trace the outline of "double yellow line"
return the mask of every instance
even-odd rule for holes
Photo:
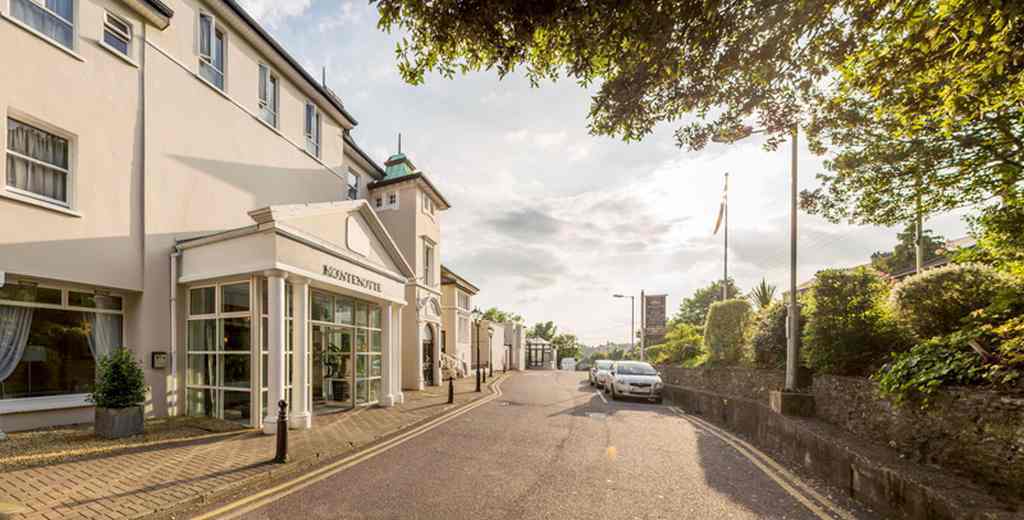
[[[223,519],[236,518],[246,513],[253,511],[295,492],[303,489],[387,451],[500,397],[502,394],[500,386],[504,379],[499,379],[491,386],[493,393],[478,400],[451,411],[375,445],[310,472],[298,476],[280,484],[257,493],[240,499],[213,510],[194,517],[194,520]]]
[[[736,450],[781,487],[785,491],[806,507],[819,518],[823,520],[833,520],[837,518],[844,520],[856,520],[853,515],[816,491],[770,457],[747,442],[701,418],[687,414],[677,407],[673,406],[669,408],[676,414],[700,426]]]

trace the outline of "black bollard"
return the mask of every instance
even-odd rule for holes
[[[454,377],[449,377],[448,394],[448,404],[454,404]]]
[[[288,457],[287,453],[288,443],[288,422],[286,410],[287,408],[287,402],[281,399],[278,404],[279,410],[277,421],[277,433],[276,454],[273,462],[278,463],[286,463]]]

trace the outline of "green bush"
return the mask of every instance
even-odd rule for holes
[[[708,351],[710,361],[715,364],[729,365],[738,364],[743,360],[744,346],[748,337],[751,320],[751,305],[746,299],[732,299],[715,303],[710,306],[704,330],[704,343]]]
[[[144,403],[147,389],[142,368],[127,349],[119,348],[99,360],[97,368],[97,378],[91,400],[97,407],[117,409],[133,407]]]
[[[789,315],[788,305],[780,301],[776,301],[761,309],[755,317],[751,339],[751,357],[755,365],[761,368],[785,368],[787,347],[786,324]],[[805,319],[801,314],[798,327],[798,334],[802,334]]]
[[[925,339],[949,334],[961,328],[966,318],[973,312],[991,305],[996,294],[1003,288],[1014,284],[1011,277],[992,268],[977,264],[951,265],[927,271],[898,283],[892,290],[890,301],[897,317],[920,338]]]
[[[661,364],[680,365],[702,353],[703,339],[699,328],[687,323],[675,323],[666,335],[664,343],[648,347],[646,353],[648,360],[655,364]]]
[[[889,291],[888,283],[876,270],[862,267],[850,270],[831,269],[818,272],[815,285],[806,301],[805,315],[807,320],[803,333],[804,354],[807,362],[816,372],[843,375],[869,375],[886,361],[890,353],[905,351],[911,345],[909,333],[899,326],[885,302]]]

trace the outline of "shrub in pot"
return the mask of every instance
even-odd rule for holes
[[[978,264],[947,265],[930,270],[902,281],[893,288],[890,300],[898,318],[920,338],[925,339],[949,334],[961,328],[972,312],[985,308],[992,304],[997,293],[1015,284],[1013,278],[990,267]]]
[[[751,305],[746,299],[732,299],[712,304],[709,309],[705,325],[704,340],[712,364],[727,365],[739,364],[744,358],[744,346],[749,336],[749,331],[751,320]]]
[[[807,321],[803,329],[803,351],[808,364],[816,373],[856,376],[869,375],[887,361],[892,353],[906,351],[912,343],[909,331],[899,325],[886,301],[890,288],[889,283],[874,269],[862,267],[848,270],[829,269],[818,272],[814,287],[804,302],[803,313]]]
[[[120,438],[143,433],[144,414],[142,405],[145,401],[147,388],[142,367],[127,349],[119,348],[99,360],[97,368],[97,379],[90,399],[95,405],[95,432],[97,436],[108,438]]]

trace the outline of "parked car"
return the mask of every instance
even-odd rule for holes
[[[595,386],[599,388],[603,388],[608,379],[609,373],[614,362],[610,360],[597,360],[591,370],[589,379],[591,386]]]
[[[663,401],[662,391],[663,387],[663,382],[657,370],[648,363],[637,361],[620,361],[614,363],[608,373],[606,391],[616,400],[622,397],[641,397],[659,403]]]
[[[560,362],[560,366],[561,370],[570,371],[575,371],[576,359],[571,357],[565,357],[567,358],[562,358]]]

